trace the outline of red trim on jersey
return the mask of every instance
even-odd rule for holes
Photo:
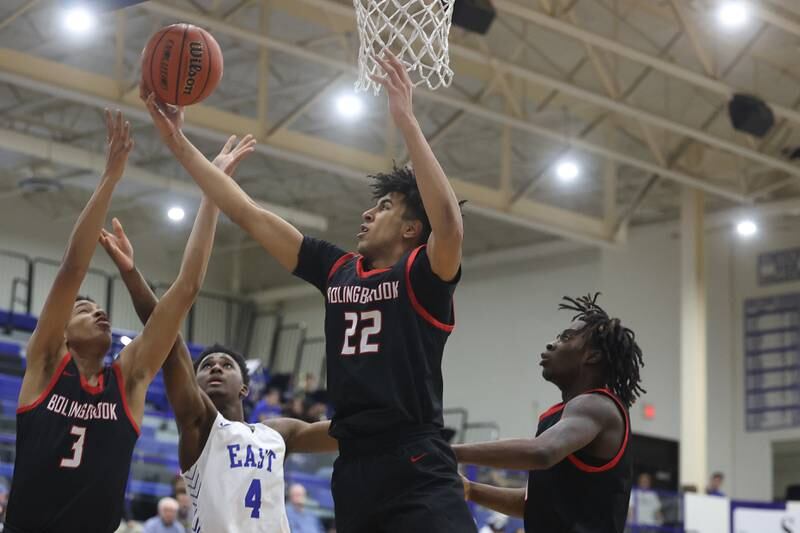
[[[72,357],[68,351],[63,357],[53,374],[47,387],[33,403],[25,406],[18,406],[16,413],[19,414],[29,411],[35,408],[44,401],[44,400],[51,392],[58,381],[66,366]]]
[[[621,459],[626,449],[628,443],[630,426],[628,414],[621,400],[614,395],[611,391],[606,388],[592,389],[582,394],[600,393],[612,399],[623,414],[625,425],[625,433],[623,441],[617,454],[607,463],[598,467],[588,465],[580,460],[573,454],[568,456],[569,461],[580,470],[589,473],[597,473],[607,471],[615,467]]]
[[[83,390],[92,395],[96,395],[101,393],[104,389],[105,384],[104,379],[103,370],[98,375],[98,381],[97,385],[93,386],[87,380],[81,373],[80,378],[80,383]]]
[[[127,396],[125,391],[124,380],[119,364],[116,362],[111,365],[115,374],[120,395],[124,410],[133,428],[138,436],[140,436],[140,430],[139,426],[133,417],[129,408],[127,400]]]
[[[435,327],[449,333],[453,331],[455,327],[455,323],[451,324],[446,324],[438,320],[429,313],[418,301],[411,284],[410,276],[410,272],[415,259],[421,249],[427,245],[423,244],[412,251],[406,263],[405,274],[406,285],[409,298],[413,308],[421,317]],[[454,317],[454,308],[451,300],[451,312]]]
[[[346,253],[337,260],[333,265],[330,270],[328,274],[327,280],[330,280],[338,269],[342,266],[357,254],[351,253]]]
[[[546,418],[564,409],[565,405],[563,402],[558,404],[554,405],[544,412],[539,416],[539,422],[543,421]]]
[[[357,273],[358,277],[363,279],[379,274],[389,271],[391,268],[374,269],[368,270],[364,270],[363,265],[363,256],[358,256],[357,263]]]

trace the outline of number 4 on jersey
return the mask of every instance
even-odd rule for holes
[[[245,507],[252,509],[251,518],[260,519],[261,495],[261,484],[259,479],[253,479],[245,496],[244,503]]]
[[[356,350],[355,342],[351,344],[351,340],[356,336],[359,328],[359,323],[364,324],[361,330],[358,351],[360,355],[379,352],[379,343],[370,341],[370,336],[379,334],[382,328],[382,316],[381,311],[375,310],[358,313],[354,312],[346,312],[344,318],[348,324],[345,333],[344,343],[341,352],[342,355],[353,355],[357,353]]]

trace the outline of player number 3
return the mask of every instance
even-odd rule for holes
[[[80,466],[82,459],[86,428],[78,426],[72,426],[70,430],[70,434],[78,437],[72,446],[73,454],[71,458],[62,458],[60,462],[60,467],[65,468],[76,468]]]
[[[358,354],[378,353],[379,349],[379,344],[370,339],[371,336],[379,334],[382,328],[382,316],[381,311],[375,310],[358,313],[354,312],[346,312],[344,316],[347,326],[345,333],[343,346],[341,352],[342,355],[353,355],[357,353],[357,349],[356,344],[358,344]],[[360,335],[360,342],[355,339],[359,329],[359,324],[362,324]]]

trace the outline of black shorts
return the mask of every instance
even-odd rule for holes
[[[468,533],[478,531],[464,499],[463,485],[457,470],[457,463],[451,448],[438,432],[426,432],[397,440],[391,445],[375,448],[369,442],[346,443],[340,440],[340,455],[335,462],[332,481],[337,533]]]

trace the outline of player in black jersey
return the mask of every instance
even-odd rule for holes
[[[315,285],[326,299],[326,342],[328,389],[335,411],[329,433],[339,441],[340,455],[334,468],[332,485],[338,532],[467,532],[477,530],[465,503],[453,453],[442,437],[442,385],[441,362],[444,345],[453,326],[452,296],[459,279],[463,228],[458,200],[412,112],[413,85],[401,62],[391,55],[378,60],[387,75],[375,78],[388,92],[390,113],[404,137],[414,170],[400,169],[373,176],[376,205],[365,211],[358,236],[358,254],[349,254],[332,244],[308,237],[249,198],[236,183],[206,163],[180,130],[183,114],[147,98],[147,106],[166,143],[193,178],[229,218],[242,227],[290,272]]]
[[[181,324],[203,282],[219,211],[209,200],[203,199],[185,250],[180,272],[153,312],[142,333],[122,351],[118,359],[108,368],[102,363],[111,345],[111,326],[105,312],[94,301],[77,295],[96,247],[115,186],[121,178],[133,144],[129,125],[118,111],[115,117],[106,111],[108,156],[105,173],[74,227],[61,264],[26,349],[27,364],[19,397],[15,468],[3,531],[15,533],[103,533],[115,531],[120,523],[132,453],[143,415],[146,389],[169,353]],[[251,147],[237,154],[236,160],[247,153]]]
[[[526,533],[623,533],[632,482],[632,467],[628,444],[631,431],[628,410],[641,392],[639,370],[643,364],[641,351],[631,331],[597,305],[596,295],[575,299],[567,298],[560,308],[578,312],[571,325],[559,335],[541,356],[542,376],[561,390],[563,402],[552,407],[540,416],[536,437],[532,439],[514,439],[454,446],[459,462],[501,468],[530,470],[527,489],[497,488],[464,480],[467,499],[506,514],[524,518]]]

